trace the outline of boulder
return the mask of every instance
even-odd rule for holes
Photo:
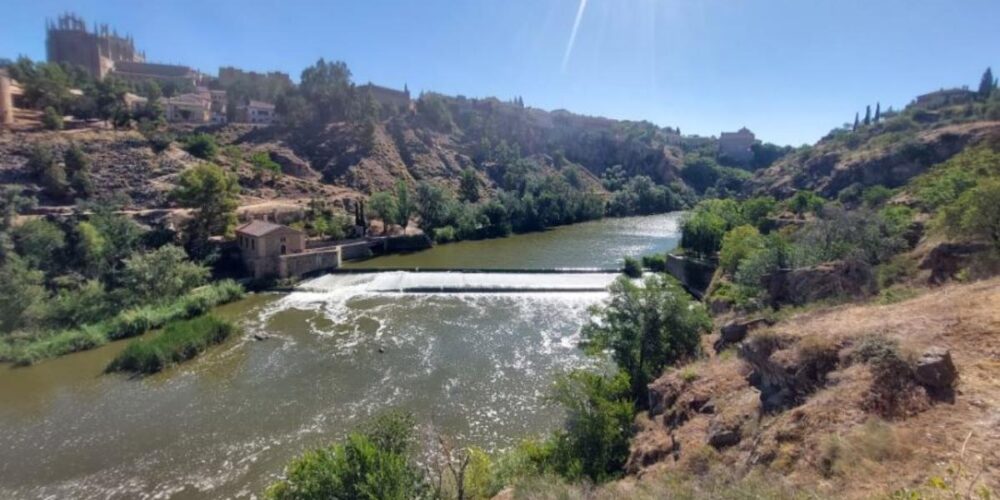
[[[708,444],[717,450],[733,446],[739,443],[741,439],[740,426],[738,424],[725,424],[716,420],[710,424],[708,432]]]
[[[949,350],[941,347],[932,347],[923,353],[916,363],[914,373],[916,380],[922,385],[933,390],[949,389],[955,386],[958,376],[958,372],[952,360]]]
[[[944,242],[933,248],[920,264],[918,268],[932,271],[929,281],[932,284],[940,284],[950,280],[963,268],[967,266],[974,254],[987,250],[989,246],[983,243],[958,243]]]
[[[802,268],[781,270],[770,275],[764,281],[772,302],[775,307],[784,304],[800,305],[824,299],[843,296],[861,298],[869,295],[875,291],[873,272],[870,265],[861,261],[849,260],[847,261],[833,261]]]
[[[773,322],[765,318],[754,318],[750,319],[735,320],[728,323],[720,329],[720,341],[716,348],[718,350],[726,345],[740,342],[746,337],[748,333],[758,328],[771,325]]]

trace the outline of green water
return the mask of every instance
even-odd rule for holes
[[[431,425],[461,441],[496,450],[559,425],[560,412],[543,399],[553,375],[593,363],[576,349],[579,327],[587,319],[587,308],[606,296],[600,292],[434,294],[406,294],[368,290],[365,284],[328,284],[289,294],[261,294],[219,308],[216,314],[236,320],[248,334],[265,333],[272,337],[261,342],[242,334],[191,362],[147,378],[101,374],[105,366],[124,346],[124,342],[22,368],[0,367],[0,498],[251,498],[276,478],[289,459],[309,448],[329,444],[370,415],[394,406],[412,411],[423,426]],[[674,215],[586,223],[541,234],[443,246],[422,253],[373,259],[364,266],[575,267],[613,267],[623,253],[637,254],[670,249],[676,242]]]
[[[542,232],[522,234],[500,239],[461,242],[438,246],[426,251],[386,256],[345,264],[346,268],[485,268],[501,269],[585,267],[608,268],[620,268],[623,257],[627,255],[637,256],[665,252],[674,248],[678,242],[678,214],[653,216],[605,219],[561,227]]]

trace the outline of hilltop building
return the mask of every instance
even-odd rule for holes
[[[718,145],[718,155],[739,163],[749,163],[753,158],[753,154],[752,147],[756,140],[755,136],[748,128],[744,127],[736,132],[721,132]]]
[[[268,125],[272,124],[276,120],[275,105],[270,103],[254,100],[248,100],[236,106],[235,121],[241,123]]]
[[[47,58],[48,62],[65,63],[81,67],[94,77],[102,79],[110,74],[120,78],[132,80],[145,80],[150,79],[162,82],[188,82],[195,84],[201,81],[202,75],[191,68],[185,66],[147,63],[145,53],[136,49],[132,36],[122,36],[105,25],[95,26],[93,31],[88,31],[82,18],[74,14],[65,14],[58,17],[56,21],[46,22],[46,42]]]

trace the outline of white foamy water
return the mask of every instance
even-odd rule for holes
[[[350,274],[330,274],[304,282],[297,289],[303,292],[361,293],[380,292],[431,292],[438,291],[460,293],[465,291],[474,292],[590,291],[604,291],[618,275],[614,273],[482,273],[460,272],[417,272],[395,271],[389,272]]]

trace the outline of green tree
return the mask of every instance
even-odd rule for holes
[[[46,313],[46,303],[48,296],[43,285],[43,273],[32,268],[16,255],[8,255],[0,265],[0,292],[0,332],[9,332],[20,329],[36,326]]]
[[[431,231],[435,228],[449,225],[453,200],[451,193],[440,186],[429,182],[424,181],[419,184],[417,188],[417,210],[421,220],[421,227],[427,231]]]
[[[865,126],[867,126],[871,124],[872,115],[871,114],[871,109],[870,105],[866,105],[866,114],[863,122]]]
[[[625,256],[623,263],[623,274],[631,278],[638,278],[642,276],[643,270],[640,261],[630,256]]]
[[[218,152],[218,147],[214,137],[208,134],[202,133],[198,133],[187,137],[184,141],[186,150],[192,155],[198,158],[211,161],[215,158]]]
[[[583,370],[576,370],[556,380],[553,399],[566,410],[565,428],[557,432],[550,438],[554,446],[548,461],[558,474],[572,480],[587,478],[598,483],[613,479],[621,474],[629,454],[629,447],[635,408],[631,396],[628,375],[620,371],[612,377]]]
[[[721,248],[722,241],[727,229],[727,222],[719,215],[707,210],[697,210],[683,219],[682,226],[682,236],[680,244],[682,248],[690,250],[703,257],[712,255]]]
[[[605,308],[592,310],[595,318],[582,328],[582,336],[589,352],[599,352],[610,349],[614,362],[629,376],[632,398],[642,404],[646,401],[647,385],[660,375],[665,367],[698,353],[701,333],[711,329],[711,321],[703,305],[694,301],[673,278],[662,274],[647,276],[639,285],[624,277],[619,278],[610,286],[610,298]]]
[[[748,225],[743,225],[735,228],[727,232],[722,241],[719,259],[720,267],[725,271],[731,274],[735,273],[741,261],[753,253],[764,248],[765,240],[754,226]]]
[[[122,298],[128,303],[137,304],[160,303],[176,298],[196,287],[204,284],[209,276],[209,271],[207,267],[190,261],[183,249],[173,245],[166,245],[150,252],[138,253],[125,260],[122,275]]]
[[[983,179],[977,186],[965,192],[953,203],[942,209],[942,217],[944,221],[944,225],[952,235],[984,240],[992,244],[996,252],[1000,254],[1000,178]]]
[[[40,219],[35,219],[26,222],[13,230],[13,238],[16,250],[29,266],[47,271],[51,271],[59,268],[62,262],[61,254],[66,246],[66,240],[63,231],[53,223]]]
[[[369,500],[405,500],[425,498],[429,496],[429,491],[420,470],[411,458],[413,443],[413,421],[409,415],[394,413],[379,418],[372,424],[349,434],[343,442],[329,447],[309,451],[289,464],[285,472],[285,478],[267,487],[264,497],[273,500],[350,499]]]
[[[73,144],[64,152],[64,161],[69,180],[70,186],[76,196],[85,198],[90,196],[93,192],[93,183],[91,177],[91,162],[89,158],[78,145]]]
[[[15,217],[20,213],[25,210],[32,207],[35,203],[35,199],[21,195],[22,191],[19,187],[10,185],[0,187],[0,233],[8,230],[11,226]]]
[[[415,205],[411,196],[408,185],[404,181],[400,180],[395,185],[396,204],[398,212],[396,216],[396,223],[402,226],[404,230],[407,228],[411,217],[416,209]]]
[[[479,186],[479,182],[475,172],[472,168],[467,168],[462,171],[460,182],[460,186],[459,191],[461,200],[472,203],[478,202],[480,198]]]
[[[65,169],[57,160],[54,151],[49,145],[37,144],[32,149],[29,158],[28,166],[46,194],[52,198],[62,200],[69,194],[69,185]]]
[[[377,192],[370,197],[368,203],[368,207],[373,216],[381,219],[386,229],[391,225],[400,223],[398,219],[399,211],[396,198],[390,192]]]
[[[874,118],[874,123],[878,124],[881,118],[880,102],[877,102]]]
[[[51,130],[62,130],[64,127],[63,115],[52,106],[48,106],[43,110],[42,122],[46,129]]]
[[[235,212],[239,187],[234,177],[229,175],[217,165],[209,163],[202,163],[184,171],[181,175],[178,184],[173,193],[173,197],[183,205],[197,210],[191,227],[197,234],[207,237],[213,235],[228,235],[232,230],[236,221]]]
[[[989,98],[993,91],[996,87],[997,83],[993,76],[991,67],[988,67],[984,72],[981,78],[978,90],[979,95],[984,99]]]

